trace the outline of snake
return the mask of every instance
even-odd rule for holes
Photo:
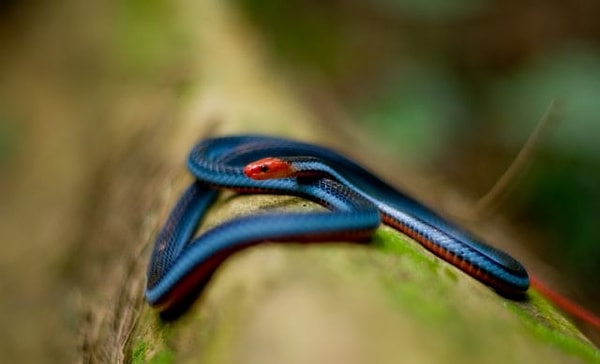
[[[504,296],[510,297],[523,295],[529,287],[529,276],[523,265],[507,253],[489,245],[412,197],[388,184],[367,169],[337,151],[324,146],[272,136],[248,134],[208,138],[197,143],[192,149],[187,160],[187,167],[195,179],[180,197],[157,235],[147,269],[145,298],[150,305],[163,312],[175,309],[198,293],[221,264],[233,254],[248,247],[265,242],[343,242],[352,241],[368,243],[376,229],[383,223],[414,239],[429,251]],[[237,217],[208,229],[195,238],[195,233],[204,216],[223,188],[242,193],[260,193],[298,196],[323,205],[329,211],[291,212],[265,212]]]

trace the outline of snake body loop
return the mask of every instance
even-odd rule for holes
[[[242,135],[203,140],[193,148],[188,159],[188,168],[197,179],[184,193],[174,208],[157,238],[148,268],[146,298],[149,303],[161,310],[168,310],[204,282],[223,260],[240,249],[264,241],[342,241],[367,239],[382,221],[413,238],[435,254],[503,294],[516,295],[524,293],[529,287],[528,274],[522,265],[509,255],[484,243],[452,224],[417,201],[390,186],[356,163],[328,148],[280,138],[255,135]],[[329,208],[332,212],[288,213],[269,213],[237,218],[209,230],[196,239],[192,239],[195,228],[221,187],[243,192],[295,195],[312,200]],[[274,157],[292,166],[297,175],[263,180],[249,179],[244,173],[248,165],[266,157]]]

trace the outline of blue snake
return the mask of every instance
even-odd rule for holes
[[[454,225],[414,199],[395,189],[358,164],[329,148],[282,138],[258,135],[240,135],[207,139],[198,143],[189,154],[187,166],[196,179],[181,196],[157,237],[147,271],[146,301],[161,311],[168,311],[195,294],[224,260],[232,254],[246,247],[266,241],[286,242],[303,241],[367,241],[376,228],[383,222],[411,237],[435,254],[500,293],[508,296],[524,294],[529,286],[529,277],[524,267],[509,255],[480,241],[464,230]],[[208,230],[198,237],[193,239],[195,231],[207,209],[215,199],[219,189],[231,189],[239,192],[296,195],[316,202],[332,210],[325,212],[291,213],[264,213],[236,218]],[[272,168],[285,170],[286,174],[280,175]]]

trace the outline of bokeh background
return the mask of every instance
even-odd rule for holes
[[[267,54],[273,71],[286,78],[301,100],[329,125],[330,138],[353,135],[367,138],[383,154],[441,180],[474,204],[486,193],[513,160],[553,101],[555,110],[526,166],[495,211],[506,217],[525,249],[535,256],[569,295],[597,313],[600,301],[600,83],[600,3],[594,0],[558,1],[430,0],[322,1],[228,0],[228,10],[248,24]],[[145,109],[148,118],[167,115],[173,101],[160,95],[185,94],[190,81],[187,55],[193,50],[188,23],[180,21],[187,2],[125,0],[120,2],[59,0],[53,2],[0,0],[0,225],[3,243],[0,258],[0,284],[2,291],[0,348],[6,358],[23,362],[58,361],[73,357],[79,319],[71,302],[78,300],[76,287],[86,280],[72,272],[88,205],[80,199],[96,187],[88,171],[110,151],[111,139],[119,137],[109,132],[115,124],[128,122],[131,105]]]

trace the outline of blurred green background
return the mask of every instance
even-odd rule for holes
[[[258,34],[275,72],[284,74],[306,104],[318,113],[330,105],[343,112],[345,124],[335,125],[368,134],[387,155],[394,156],[446,181],[474,201],[487,192],[517,154],[552,101],[557,100],[556,120],[547,127],[527,170],[497,212],[505,214],[535,254],[554,268],[579,300],[591,308],[600,306],[600,101],[600,5],[597,0],[557,1],[427,0],[327,1],[229,0],[230,9]],[[14,355],[27,351],[37,334],[30,334],[40,323],[25,324],[20,319],[38,308],[46,317],[52,308],[31,303],[42,296],[59,301],[77,281],[64,268],[79,236],[74,223],[62,220],[77,214],[84,205],[76,199],[94,186],[86,176],[89,160],[105,153],[107,124],[115,123],[114,105],[167,88],[183,95],[190,82],[187,59],[194,46],[180,15],[187,3],[162,0],[109,2],[64,0],[51,2],[0,0],[0,223],[8,249],[0,261],[3,270],[2,287],[23,291],[11,307],[14,317],[2,316],[2,325],[13,329],[1,347]],[[66,358],[61,333],[47,344],[54,358]],[[39,330],[61,330],[62,316]],[[37,241],[63,241],[65,246],[33,244]],[[23,275],[40,287],[16,283]],[[64,283],[59,289],[52,288],[56,278]],[[23,261],[36,261],[35,267],[23,266]],[[47,270],[56,272],[50,279]]]

